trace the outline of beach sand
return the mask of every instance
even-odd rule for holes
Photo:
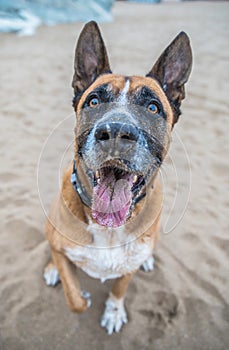
[[[146,74],[162,51],[182,29],[190,35],[194,56],[194,64],[190,80],[186,87],[187,95],[182,107],[183,114],[175,128],[170,151],[161,173],[164,184],[164,207],[162,231],[155,255],[155,270],[149,273],[138,272],[130,284],[126,299],[129,321],[121,333],[108,336],[99,323],[111,282],[101,283],[79,272],[82,288],[92,293],[92,306],[86,313],[79,315],[70,312],[67,308],[61,283],[55,288],[46,287],[42,275],[44,266],[49,260],[49,248],[44,236],[45,212],[58,189],[60,176],[58,172],[73,156],[73,138],[74,116],[71,105],[72,95],[71,81],[73,72],[73,57],[76,39],[82,27],[81,23],[39,28],[33,37],[19,37],[14,34],[0,34],[1,118],[1,168],[0,175],[1,197],[0,250],[0,350],[40,349],[73,350],[101,349],[108,350],[167,350],[227,350],[229,342],[229,312],[228,257],[229,251],[228,224],[229,220],[228,207],[228,131],[229,51],[228,45],[229,2],[211,2],[165,3],[155,5],[116,3],[113,10],[114,22],[100,25],[107,45],[113,72],[125,74]]]

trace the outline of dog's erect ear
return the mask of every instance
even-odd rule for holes
[[[90,86],[90,84],[101,74],[108,73],[112,72],[110,70],[109,63],[106,50],[100,31],[96,22],[92,21],[85,25],[80,35],[75,52],[74,71],[72,86],[76,95],[80,93]]]
[[[181,32],[164,51],[155,64],[152,69],[147,75],[148,76],[155,78],[159,81],[162,87],[168,98],[172,104],[174,111],[174,123],[177,121],[180,114],[180,107],[181,101],[185,98],[185,94],[184,85],[187,81],[189,77],[191,71],[192,63],[192,53],[190,44],[188,36],[183,32]]]

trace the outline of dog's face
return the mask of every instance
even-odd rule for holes
[[[105,47],[99,30],[95,22],[90,22],[83,30],[80,36],[76,50],[75,59],[75,73],[73,79],[73,86],[75,93],[73,103],[77,117],[75,148],[75,158],[84,187],[92,199],[92,217],[101,225],[111,227],[118,227],[125,224],[135,210],[136,203],[144,197],[147,185],[151,186],[160,166],[167,152],[170,139],[170,133],[179,116],[181,101],[184,97],[184,85],[190,73],[192,59],[189,41],[185,33],[181,33],[164,52],[146,77],[132,76],[128,77],[117,75],[111,73]]]

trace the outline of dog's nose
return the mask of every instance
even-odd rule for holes
[[[98,141],[106,141],[114,139],[119,139],[119,141],[124,140],[135,142],[137,142],[139,136],[139,132],[137,127],[133,125],[124,123],[114,122],[110,122],[112,123],[102,123],[98,125],[95,131],[95,139]]]

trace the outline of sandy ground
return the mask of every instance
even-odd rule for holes
[[[175,129],[170,153],[163,167],[162,175],[165,186],[165,207],[162,232],[155,256],[155,270],[150,273],[138,272],[130,285],[126,300],[130,322],[119,335],[108,336],[98,324],[111,282],[103,284],[80,273],[82,287],[92,293],[93,305],[85,314],[79,315],[69,312],[66,306],[61,283],[54,289],[45,286],[42,275],[43,268],[49,259],[49,250],[43,234],[45,216],[42,206],[46,209],[57,190],[59,178],[58,171],[61,164],[71,160],[74,118],[71,105],[72,91],[70,86],[73,69],[73,50],[82,24],[61,25],[54,27],[40,27],[34,37],[20,37],[10,34],[0,35],[1,117],[1,170],[0,175],[1,197],[0,246],[0,350],[51,349],[62,350],[80,349],[176,350],[227,350],[229,342],[228,235],[228,132],[229,51],[228,43],[229,2],[217,2],[147,5],[117,3],[114,8],[114,22],[101,25],[108,48],[111,64],[115,72],[127,74],[146,74],[160,53],[180,30],[185,30],[190,36],[194,53],[194,67],[187,89],[187,98],[183,105],[183,114]],[[37,168],[39,177],[40,203],[37,182]]]

